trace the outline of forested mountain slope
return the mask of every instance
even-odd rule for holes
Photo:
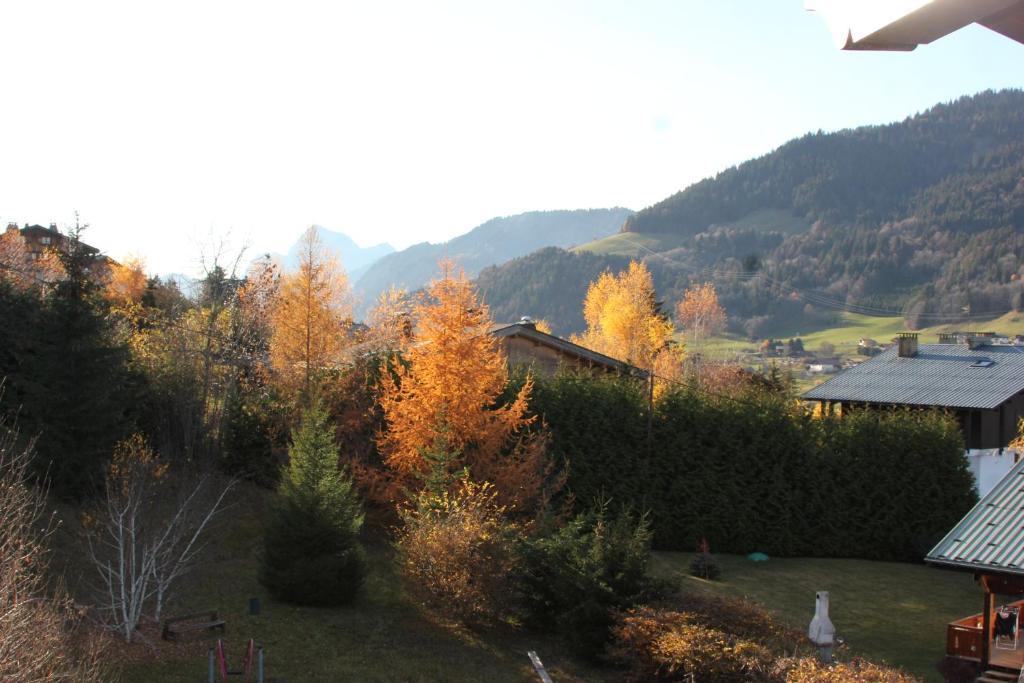
[[[842,309],[873,313],[903,312],[911,325],[992,317],[1022,306],[1021,277],[1024,273],[1024,91],[985,92],[937,106],[898,123],[807,135],[766,154],[700,182],[627,218],[622,235],[579,248],[616,267],[610,256],[621,257],[632,242],[654,272],[660,293],[672,304],[690,282],[714,280],[735,328],[756,336],[784,322],[823,323]],[[547,252],[530,261],[538,276],[525,271],[526,262],[506,266],[523,280],[492,291],[488,301],[498,311],[507,306],[499,291],[524,300],[522,292],[564,257]],[[540,298],[529,314],[546,318],[569,305],[560,298],[576,297],[575,290],[563,289]],[[489,282],[505,281],[511,275],[487,273]],[[579,276],[585,278],[594,265],[579,263]],[[575,328],[580,321],[566,319],[566,327]]]

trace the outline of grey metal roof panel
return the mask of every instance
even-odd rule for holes
[[[575,356],[624,372],[646,376],[646,372],[629,364],[570,341],[538,330],[534,327],[518,323],[499,325],[492,326],[489,331],[495,337],[522,336]]]
[[[1024,348],[994,345],[972,349],[956,344],[921,344],[917,356],[900,359],[894,346],[877,356],[843,372],[803,394],[805,400],[843,401],[986,409],[994,409],[1024,389]],[[975,367],[976,363],[986,360],[993,362],[986,367]]]
[[[928,563],[974,570],[985,570],[1001,573],[1024,574],[1024,460],[1020,460],[1007,474],[924,558]]]

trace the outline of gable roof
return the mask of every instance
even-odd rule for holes
[[[927,563],[967,569],[1003,573],[1024,574],[1024,460],[1020,460],[924,558]]]
[[[498,338],[517,336],[526,338],[554,349],[562,353],[602,366],[610,368],[622,373],[646,376],[644,371],[629,364],[553,335],[537,330],[533,325],[520,323],[500,324],[493,326],[489,333]]]
[[[803,399],[845,402],[855,402],[982,409],[993,409],[1024,390],[1024,347],[990,345],[971,349],[959,344],[921,344],[915,357],[899,357],[896,346],[839,374],[802,395]]]

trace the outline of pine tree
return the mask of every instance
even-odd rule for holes
[[[59,253],[66,276],[55,285],[43,301],[36,352],[31,360],[32,370],[25,374],[34,378],[26,389],[24,420],[32,430],[39,432],[37,464],[50,478],[53,491],[63,498],[82,498],[92,494],[102,479],[104,464],[116,443],[131,430],[134,379],[128,369],[128,348],[114,339],[100,291],[93,272],[101,260],[83,246],[79,238],[82,227],[77,226],[69,233],[67,248]]]
[[[299,429],[293,433],[288,466],[282,473],[278,499],[271,511],[264,530],[264,550],[261,580],[275,597],[293,603],[311,605],[337,605],[351,602],[362,585],[365,571],[365,560],[358,536],[363,523],[363,513],[351,477],[338,467],[338,450],[326,411],[318,404],[305,411]]]

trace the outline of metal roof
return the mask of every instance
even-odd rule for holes
[[[1021,459],[1004,477],[924,558],[926,562],[938,565],[1000,573],[1024,574],[1024,459]]]
[[[1024,389],[1024,348],[1006,345],[989,345],[971,349],[961,344],[921,344],[915,357],[899,357],[896,346],[856,366],[846,370],[802,395],[803,399],[845,402],[857,402],[981,409],[994,409]]]
[[[533,325],[521,323],[497,324],[490,329],[491,334],[499,338],[511,336],[522,336],[565,353],[623,373],[646,376],[646,372],[627,363],[553,335],[537,330]]]

